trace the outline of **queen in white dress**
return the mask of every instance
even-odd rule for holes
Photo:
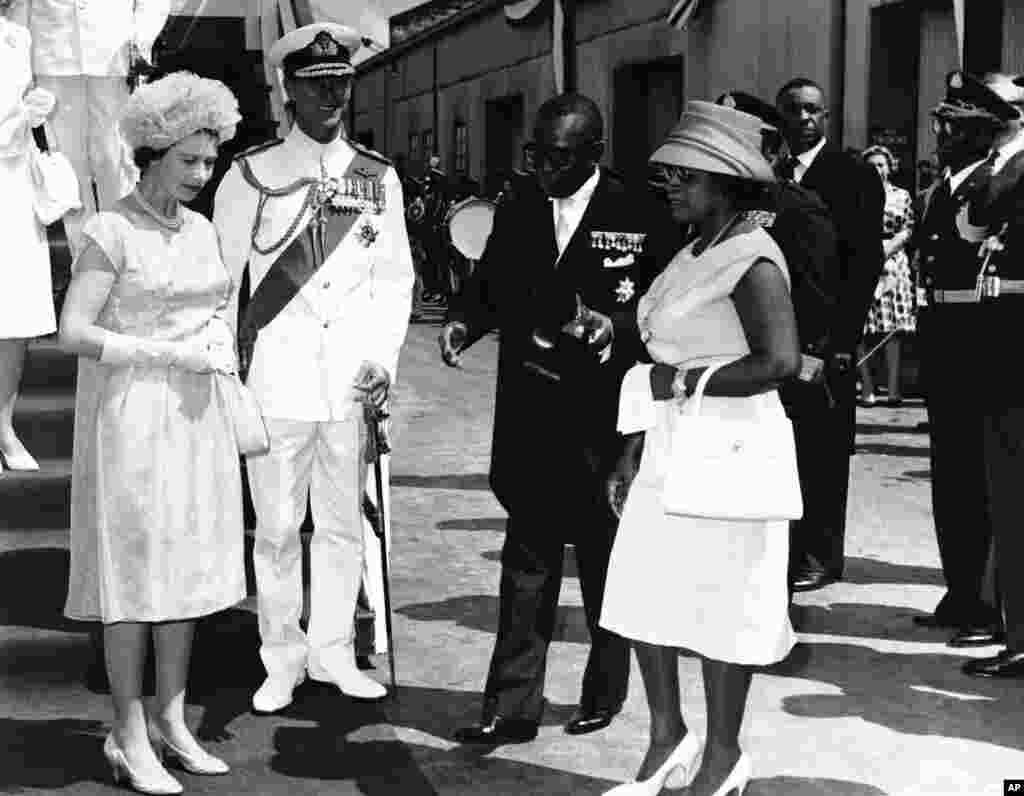
[[[32,159],[36,150],[31,130],[42,124],[54,107],[54,95],[39,88],[31,89],[30,32],[16,19],[17,5],[9,0],[0,0],[0,187],[0,236],[5,251],[0,259],[0,469],[34,470],[39,467],[15,433],[12,421],[28,340],[56,331],[56,322],[51,286],[50,261],[45,230],[34,215],[35,192],[31,175]]]
[[[654,187],[664,193],[678,222],[694,225],[699,235],[673,259],[638,304],[638,326],[654,365],[635,365],[623,383],[619,430],[646,433],[639,470],[629,490],[610,560],[600,625],[634,640],[652,715],[650,746],[636,781],[614,789],[616,796],[658,794],[666,781],[691,782],[689,793],[706,796],[742,791],[751,774],[750,758],[740,748],[738,738],[753,667],[784,659],[795,642],[787,611],[788,524],[784,522],[739,522],[666,515],[661,496],[670,459],[673,419],[708,364],[727,361],[708,381],[701,413],[754,418],[784,412],[774,388],[799,370],[800,356],[785,259],[766,232],[741,220],[741,213],[775,177],[760,152],[761,120],[734,109],[703,102],[690,102],[677,126],[651,158]],[[696,733],[687,729],[681,713],[677,653],[681,647],[701,657],[708,717],[707,739],[703,753]],[[736,482],[735,490],[756,487]]]
[[[180,204],[192,200],[211,177],[219,145],[233,136],[238,120],[237,101],[224,84],[179,71],[138,89],[124,110],[121,125],[143,175],[134,192],[86,222],[84,247],[76,260],[61,319],[61,342],[79,356],[71,498],[71,560],[66,615],[76,619],[101,621],[115,720],[103,749],[116,777],[145,793],[181,793],[182,785],[164,769],[151,743],[170,750],[191,773],[224,774],[229,766],[200,747],[184,722],[184,694],[195,619],[238,604],[245,596],[242,503],[238,447],[227,406],[217,386],[218,375],[236,370],[233,336],[224,315],[233,288],[212,223]],[[152,713],[143,709],[141,685],[149,637],[156,651],[156,693]]]

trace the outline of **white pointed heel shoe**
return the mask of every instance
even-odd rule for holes
[[[680,788],[691,782],[695,770],[695,765],[701,750],[701,740],[691,729],[687,734],[650,778],[642,781],[636,781],[619,785],[607,792],[604,796],[657,796],[666,785],[671,776],[673,781],[680,784],[673,786]]]
[[[727,778],[712,796],[743,796],[752,774],[752,763],[750,757],[743,751],[740,757]]]
[[[192,774],[213,776],[227,774],[230,770],[228,764],[197,746],[197,752],[188,753],[174,746],[155,725],[150,724],[149,730],[155,751],[159,745],[158,755],[162,758],[164,754],[177,758],[183,769]]]
[[[154,771],[142,772],[130,768],[123,750],[117,746],[112,733],[107,736],[103,746],[103,753],[111,767],[115,784],[125,782],[133,789],[139,792],[153,796],[173,796],[184,792],[184,787],[160,765]]]
[[[0,451],[0,470],[5,469],[12,471],[21,471],[28,472],[37,471],[41,468],[35,458],[26,450],[23,449],[12,454],[8,454]]]

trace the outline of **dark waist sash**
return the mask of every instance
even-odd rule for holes
[[[244,158],[239,161],[241,171],[246,180],[261,193],[253,229],[252,248],[267,253],[256,245],[255,239],[267,198],[291,195],[305,189],[306,199],[296,219],[298,234],[281,252],[250,297],[251,276],[248,262],[244,271],[240,289],[238,335],[239,366],[241,379],[246,380],[258,332],[273,321],[310,280],[348,234],[362,212],[354,205],[337,210],[318,199],[321,181],[305,179],[279,190],[270,189],[260,183]],[[383,164],[356,152],[344,175],[335,185],[355,187],[353,193],[375,212],[382,212],[384,204],[383,190],[379,183],[387,167]]]

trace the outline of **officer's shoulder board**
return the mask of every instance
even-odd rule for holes
[[[237,154],[233,159],[235,161],[243,160],[271,149],[282,144],[285,140],[281,138],[274,138],[248,148]]]
[[[353,149],[358,153],[387,167],[391,167],[393,165],[392,161],[380,153],[354,141],[349,140],[348,142]]]

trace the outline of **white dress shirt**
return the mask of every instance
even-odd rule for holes
[[[555,227],[559,258],[571,240],[587,208],[600,179],[600,169],[596,167],[594,172],[581,186],[575,193],[568,197],[551,199],[552,203],[553,220]],[[564,226],[564,234],[559,236],[559,225],[560,217]]]
[[[58,77],[79,76],[102,77],[122,77],[128,74],[130,45],[135,43],[143,57],[150,59],[153,44],[165,25],[171,9],[170,0],[27,0],[27,16],[34,43],[33,52],[34,74],[43,76]]]
[[[352,411],[353,385],[359,367],[366,360],[385,367],[394,380],[400,348],[408,327],[414,269],[406,230],[401,187],[394,168],[388,167],[382,181],[387,205],[382,214],[365,213],[357,217],[350,230],[314,275],[272,322],[259,332],[248,379],[267,417],[309,421],[342,420]],[[214,217],[225,263],[238,286],[247,262],[250,270],[250,288],[254,291],[291,239],[265,256],[251,248],[251,236],[259,196],[234,163],[217,190]],[[302,178],[320,178],[323,169],[329,176],[342,177],[354,157],[354,150],[343,137],[325,145],[310,139],[295,124],[283,143],[248,157],[256,178],[266,187],[280,189]],[[267,200],[256,237],[263,249],[281,239],[303,206],[306,189],[288,195]],[[372,244],[366,246],[359,229],[368,221],[378,233]]]
[[[816,145],[810,149],[796,156],[797,163],[794,166],[793,178],[796,183],[800,183],[818,155],[823,149],[826,143],[826,138],[822,137]]]

